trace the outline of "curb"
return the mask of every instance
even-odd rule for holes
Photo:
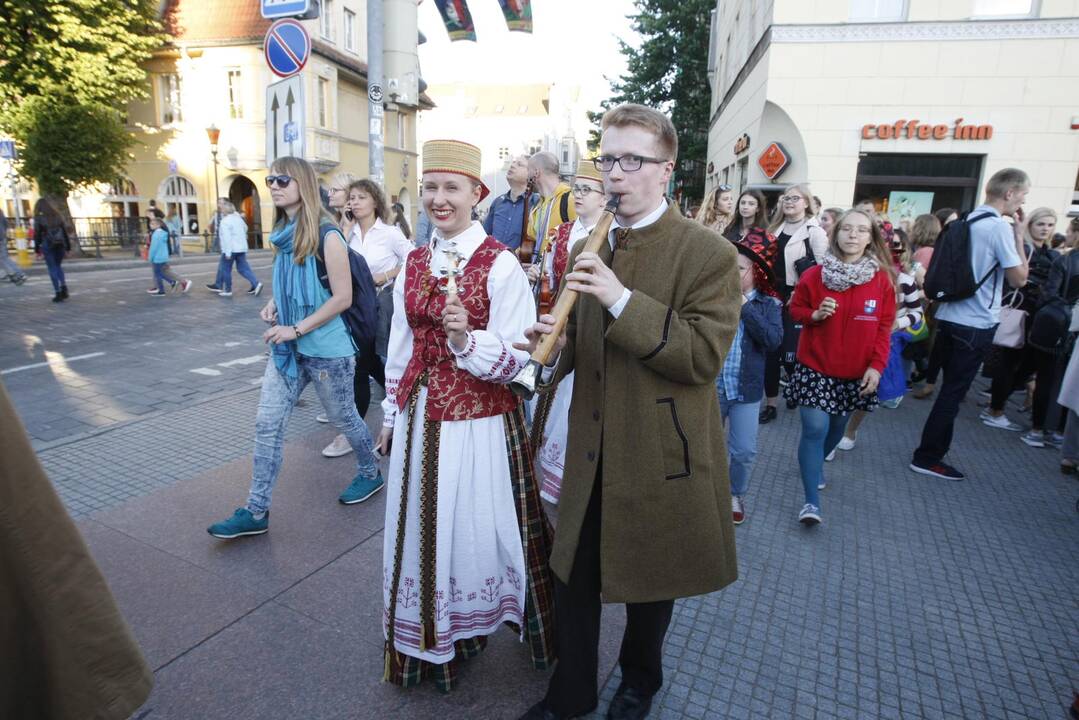
[[[63,267],[64,273],[77,273],[148,267],[147,260],[133,258],[121,260],[85,258],[65,260]],[[182,258],[170,259],[170,265],[175,267],[203,263],[216,262],[219,256],[214,254],[201,254],[197,255],[188,255]],[[249,261],[271,255],[271,251],[262,249],[248,251]],[[43,262],[36,262],[29,268],[23,268],[24,272],[40,270],[44,273],[46,269]]]

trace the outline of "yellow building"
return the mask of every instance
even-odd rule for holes
[[[266,87],[279,79],[267,67],[262,42],[270,22],[262,18],[256,0],[171,0],[164,5],[163,22],[172,40],[147,63],[151,96],[128,107],[128,123],[138,142],[125,175],[100,192],[73,193],[70,205],[74,217],[135,217],[146,214],[152,201],[166,214],[180,214],[187,249],[199,248],[214,211],[215,186],[214,167],[207,127],[218,127],[218,195],[230,198],[247,218],[252,247],[259,247],[272,222],[273,210],[264,181],[266,174]],[[364,176],[368,173],[368,134],[366,4],[364,0],[319,0],[320,18],[302,21],[312,41],[311,57],[299,75],[305,102],[304,158],[312,162],[326,183],[339,171]],[[417,182],[416,119],[419,108],[433,106],[419,91],[415,5],[411,0],[386,0],[385,74],[387,90],[383,128],[386,196],[402,203],[414,219]]]
[[[1079,0],[737,0],[719,3],[713,20],[709,70],[713,98],[708,151],[708,182],[773,191],[792,183],[808,181],[825,205],[848,207],[862,198],[907,214],[945,207],[969,209],[976,205],[988,176],[1006,166],[1027,170],[1033,183],[1026,207],[1048,206],[1063,214],[1079,212]]]

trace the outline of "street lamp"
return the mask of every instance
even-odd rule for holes
[[[218,206],[219,191],[218,180],[218,144],[219,136],[221,131],[212,123],[206,130],[207,137],[209,139],[214,168],[214,198],[213,202],[214,222],[214,239],[215,249],[219,249],[219,222],[220,220]]]

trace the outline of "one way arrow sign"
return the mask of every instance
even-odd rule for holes
[[[283,156],[304,157],[305,110],[302,73],[267,86],[266,107],[266,148],[267,168],[276,159]]]

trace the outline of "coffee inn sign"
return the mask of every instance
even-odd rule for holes
[[[993,136],[993,125],[981,125],[963,124],[963,118],[957,118],[953,124],[924,124],[916,119],[910,120],[902,119],[890,124],[865,124],[861,130],[861,138],[866,139],[897,139],[942,140],[949,138],[957,140],[989,140]]]

